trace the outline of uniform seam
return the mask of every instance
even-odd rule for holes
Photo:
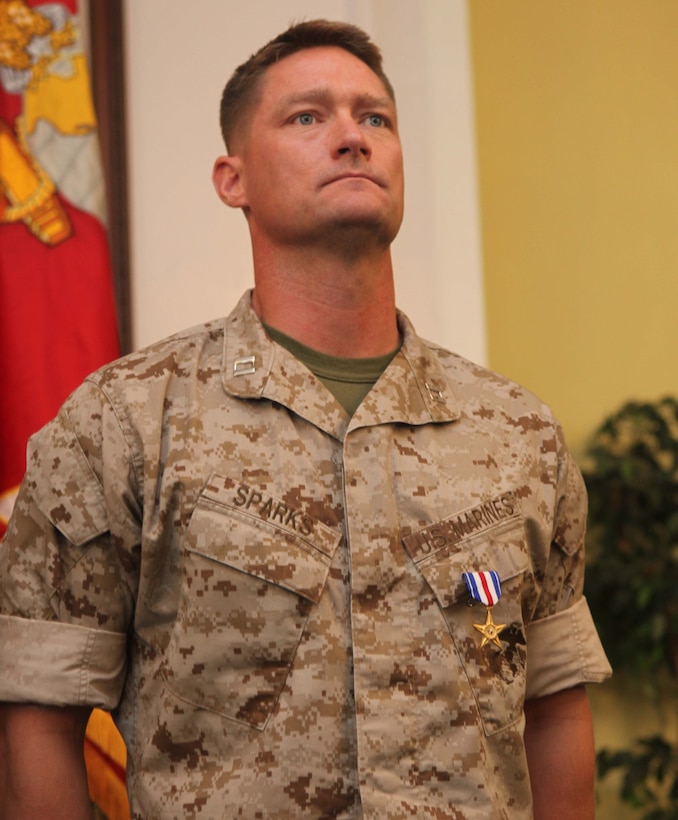
[[[91,660],[94,653],[96,638],[96,630],[90,630],[87,635],[85,646],[83,653],[83,662],[81,666],[81,671],[78,698],[79,703],[88,703]]]
[[[138,493],[142,496],[143,490],[143,456],[140,452],[137,459],[136,449],[130,442],[132,425],[130,424],[126,413],[119,411],[117,404],[114,400],[113,395],[102,385],[98,382],[92,379],[87,379],[101,394],[110,408],[116,420],[118,427],[126,445],[129,457],[129,462],[133,471]]]

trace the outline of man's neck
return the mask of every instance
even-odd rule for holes
[[[395,297],[390,253],[386,252],[370,258],[354,259],[349,263],[335,256],[304,254],[276,256],[274,264],[267,264],[268,260],[255,257],[255,289],[253,297],[253,307],[263,322],[313,349],[326,354],[348,358],[364,358],[384,355],[395,349],[399,343],[395,306]]]

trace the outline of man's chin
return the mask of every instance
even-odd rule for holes
[[[342,210],[338,209],[330,218],[329,222],[339,230],[374,233],[388,237],[392,240],[397,233],[402,220],[402,216],[381,208],[365,206],[348,208]]]
[[[336,219],[331,224],[327,225],[320,238],[323,243],[344,250],[351,248],[358,252],[370,250],[383,250],[389,247],[398,232],[401,223],[387,222],[383,218],[354,215]]]

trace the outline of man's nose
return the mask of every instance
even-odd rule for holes
[[[349,154],[356,156],[361,155],[367,159],[371,154],[371,147],[364,128],[351,117],[349,118],[343,118],[339,121],[337,126],[336,143],[336,152],[338,156]]]

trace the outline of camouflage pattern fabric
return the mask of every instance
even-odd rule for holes
[[[607,677],[610,671],[583,597],[584,486],[553,416],[534,396],[503,378],[419,339],[401,313],[402,348],[352,418],[301,363],[267,338],[245,295],[229,318],[188,331],[102,369],[88,379],[30,444],[28,470],[0,557],[0,699],[89,704],[111,709],[128,745],[130,802],[134,818],[455,818],[531,818],[531,799],[523,741],[523,700]],[[506,625],[499,645],[482,643],[473,624],[485,621],[483,606],[470,607],[461,573],[487,569],[498,571],[504,589],[493,619]]]

